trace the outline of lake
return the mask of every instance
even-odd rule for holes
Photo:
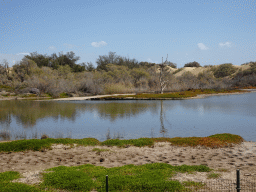
[[[92,101],[88,100],[82,101],[36,101],[22,100],[0,101],[0,132],[7,131],[10,135],[9,139],[13,140],[24,139],[40,138],[42,134],[46,134],[52,138],[67,138],[79,139],[92,137],[104,142],[108,138],[131,139],[135,139],[143,137],[190,137],[194,136],[203,137],[220,133],[229,133],[242,136],[247,141],[256,141],[256,92],[233,95],[212,96],[201,99],[177,100],[142,100],[108,101]],[[5,139],[0,137],[0,141]]]

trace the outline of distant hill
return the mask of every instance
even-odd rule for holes
[[[169,67],[170,66],[166,66],[168,67],[170,72],[172,73],[178,70],[182,69],[182,70],[174,74],[175,77],[179,77],[180,76],[184,73],[189,71],[190,72],[194,75],[196,75],[196,76],[200,73],[211,69],[211,67],[185,67],[177,69]],[[250,67],[249,63],[244,65],[239,66],[237,65],[232,65],[237,68],[237,72],[239,69],[246,70],[250,68]],[[220,65],[215,65],[212,67],[217,67]],[[160,72],[160,69],[157,69],[157,72]],[[234,75],[236,73],[235,71]]]

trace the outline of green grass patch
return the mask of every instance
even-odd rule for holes
[[[8,94],[2,94],[3,97],[9,97],[10,96],[9,92]]]
[[[175,173],[179,172],[183,173],[187,172],[192,173],[196,171],[199,172],[209,172],[213,170],[204,165],[188,166],[187,165],[175,166],[163,163],[156,163],[152,164],[147,164],[136,166],[131,164],[120,167],[108,168],[87,164],[73,167],[61,166],[44,170],[47,171],[54,171],[49,173],[42,173],[43,179],[43,183],[33,186],[25,185],[27,184],[12,183],[9,181],[16,179],[20,176],[18,172],[8,172],[0,173],[0,191],[18,191],[22,188],[23,191],[43,191],[47,188],[51,190],[58,189],[73,191],[87,191],[96,190],[100,192],[106,191],[106,175],[108,175],[108,187],[109,191],[149,191],[153,192],[157,191],[159,192],[168,190],[169,191],[191,191],[178,181],[171,180],[171,178]],[[194,185],[198,187],[201,185],[195,182],[188,185],[190,186]]]
[[[178,166],[174,166],[164,163],[152,163],[136,166],[131,164],[120,167],[108,168],[87,164],[79,166],[75,166],[71,167],[61,166],[45,170],[46,171],[55,171],[48,173],[42,173],[44,182],[39,185],[32,186],[18,183],[11,183],[10,181],[20,177],[19,173],[11,171],[9,172],[0,173],[0,191],[20,191],[21,188],[24,191],[45,191],[46,187],[50,191],[56,191],[56,189],[62,189],[74,191],[89,191],[93,189],[100,191],[105,191],[106,185],[106,174],[109,178],[109,191],[176,191],[191,191],[185,186],[193,186],[194,189],[199,189],[204,186],[202,183],[190,182],[184,184],[170,179],[178,172],[184,173],[205,172],[210,172],[214,170],[204,165],[190,166],[186,165]],[[0,152],[4,152],[9,153],[29,150],[36,151],[43,151],[50,148],[52,144],[60,144],[69,145],[74,148],[74,143],[83,146],[112,146],[125,147],[133,145],[138,147],[151,146],[156,142],[169,142],[175,146],[196,146],[198,145],[210,147],[224,147],[231,143],[239,143],[243,141],[243,138],[238,135],[234,135],[227,133],[217,134],[206,137],[183,137],[167,138],[163,137],[155,138],[144,138],[124,140],[115,139],[111,139],[101,142],[94,138],[75,139],[65,138],[52,139],[54,138],[40,139],[20,140],[4,143],[0,143]],[[103,149],[95,148],[92,150],[99,154],[103,151],[108,151],[108,149]],[[219,175],[211,172],[208,177],[213,178],[219,177]]]
[[[209,179],[215,179],[220,177],[220,174],[216,173],[209,173],[207,177]]]
[[[172,98],[185,98],[194,97],[201,94],[208,94],[227,93],[233,93],[240,92],[244,92],[246,91],[238,90],[226,90],[222,89],[222,90],[206,89],[194,89],[196,90],[191,90],[185,91],[168,93],[160,94],[143,94],[131,95],[127,95],[111,96],[99,98],[104,100],[119,99],[129,98],[140,99],[153,99]]]
[[[10,86],[4,85],[0,85],[0,91],[2,89],[8,92],[10,92],[14,91],[14,88]]]
[[[29,95],[24,95],[20,97],[25,98],[37,97],[37,95],[35,94],[27,94]]]
[[[58,97],[63,98],[68,98],[70,96],[66,93],[60,93],[60,96]]]
[[[0,143],[0,152],[17,152],[21,151],[28,150],[38,151],[46,149],[50,149],[52,144],[60,144],[69,145],[73,148],[75,143],[79,146],[97,146],[95,145],[104,146],[116,146],[122,148],[129,146],[144,147],[152,147],[155,142],[169,142],[175,146],[191,146],[193,147],[198,146],[213,147],[211,148],[222,147],[226,147],[233,143],[238,144],[245,140],[240,136],[227,133],[222,134],[217,134],[206,137],[179,137],[169,138],[165,137],[155,138],[144,138],[124,140],[115,139],[111,139],[101,142],[94,138],[75,139],[65,138],[61,138],[55,139],[51,138],[43,139],[32,139],[26,140],[26,139],[9,142]]]

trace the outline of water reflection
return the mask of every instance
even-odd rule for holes
[[[73,138],[78,138],[93,137],[99,139],[104,135],[105,139],[110,138],[110,129],[118,129],[123,128],[127,134],[114,133],[114,138],[127,138],[130,133],[129,138],[139,137],[143,137],[150,133],[151,128],[151,137],[159,137],[159,133],[163,137],[188,136],[203,135],[209,133],[215,134],[219,132],[216,128],[220,128],[220,132],[226,128],[227,132],[238,131],[247,129],[248,133],[242,132],[250,137],[253,137],[251,130],[255,126],[256,104],[255,98],[256,93],[247,93],[249,94],[222,96],[214,96],[203,99],[160,101],[90,101],[80,101],[64,102],[40,101],[42,102],[21,100],[3,101],[0,102],[0,138],[15,139],[14,135],[20,131],[36,131],[35,138],[38,130],[42,135],[42,131],[51,136],[50,131],[56,131],[57,126],[61,132],[67,133],[66,129],[69,129],[71,133],[78,135]],[[22,133],[20,137],[25,137],[27,133]],[[171,129],[173,134],[168,135]],[[156,135],[153,134],[156,130]]]
[[[160,131],[161,135],[162,133],[164,138],[165,136],[165,135],[168,131],[164,126],[164,116],[165,118],[163,107],[163,101],[162,100],[160,101],[161,103],[160,118],[161,126]]]
[[[76,112],[76,108],[73,104],[69,103],[64,104],[66,105],[61,105],[60,103],[48,102],[25,101],[16,100],[12,100],[10,101],[1,101],[0,104],[0,123],[9,126],[13,118],[15,118],[18,123],[23,125],[25,127],[33,127],[39,119],[43,119],[44,118],[49,117],[57,119],[61,117],[67,118],[73,121],[75,121]]]

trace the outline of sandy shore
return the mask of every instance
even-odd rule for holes
[[[64,98],[52,99],[48,99],[44,97],[27,98],[23,98],[15,96],[11,97],[0,97],[0,101],[3,100],[18,100],[35,99],[41,99],[39,100],[33,100],[36,101],[75,101],[88,100],[96,98],[100,98],[110,96],[127,95],[136,95],[136,93],[130,93],[128,94],[120,94],[102,95],[89,96],[81,97],[74,97]],[[193,99],[197,99],[204,98],[210,96],[218,96],[225,95],[238,94],[242,94],[252,92],[256,92],[256,89],[239,89],[247,92],[239,93],[227,93],[209,94],[202,94],[195,96],[197,97],[179,98],[163,98],[163,100],[176,100]],[[135,98],[138,100],[145,100],[142,98]],[[127,98],[127,99],[131,100],[135,100],[132,98]],[[161,99],[160,97],[159,101]]]
[[[240,93],[242,92],[234,93],[227,93],[209,94],[202,94],[195,96],[197,97],[180,98],[163,98],[163,100],[176,100],[193,99],[197,99],[204,98],[210,96],[219,96],[224,95],[241,94],[253,92],[256,92],[256,89],[240,89],[247,92]],[[137,93],[133,93],[129,94],[121,94],[103,95],[90,96],[84,97],[76,97],[64,98],[48,100],[51,101],[72,101],[85,100],[89,100],[89,99],[105,97],[110,96],[127,95],[134,95]],[[136,98],[136,100],[145,100],[142,98]],[[132,98],[128,98],[128,100],[135,100]],[[155,100],[159,100],[162,98],[158,98]],[[39,99],[38,101],[40,101]]]
[[[66,101],[64,100],[71,101],[84,100],[88,100],[94,98],[98,98],[112,96],[124,95],[128,95],[128,94],[112,94],[110,95],[98,95],[94,96],[78,97],[63,98],[55,99],[50,100],[53,101]],[[129,93],[130,96],[131,95],[136,95],[136,93]]]
[[[0,101],[3,100],[18,100],[35,99],[42,99],[40,100],[33,100],[36,101],[66,101],[64,100],[70,101],[87,100],[94,98],[98,98],[110,96],[126,95],[128,94],[113,94],[111,95],[97,95],[93,96],[77,97],[62,98],[54,99],[49,99],[45,97],[39,97],[29,98],[25,98],[14,96],[6,97],[0,96]],[[131,93],[128,95],[134,95],[137,93]]]
[[[45,169],[60,166],[77,166],[85,164],[93,164],[97,166],[103,166],[108,168],[112,167],[123,166],[129,164],[140,165],[148,163],[153,163],[157,162],[162,163],[167,163],[171,165],[200,165],[202,164],[214,169],[224,168],[230,170],[226,172],[213,171],[216,173],[220,173],[221,177],[218,179],[236,180],[236,169],[241,169],[241,179],[245,179],[253,182],[256,177],[256,158],[255,154],[256,150],[256,142],[244,142],[241,144],[234,145],[233,147],[214,149],[202,147],[182,147],[174,146],[167,142],[158,142],[152,147],[140,147],[129,146],[128,148],[124,148],[101,146],[79,146],[72,148],[61,144],[55,145],[57,144],[52,145],[52,150],[34,151],[4,153],[0,153],[0,172],[13,171],[18,171],[25,177],[14,181],[30,184],[39,184],[42,180],[40,173]],[[191,180],[196,182],[205,181],[210,181],[215,179],[207,179],[207,173],[201,172],[203,173],[198,172],[194,174],[186,174],[179,173],[174,177],[172,179],[183,181]],[[108,149],[111,150],[98,153],[91,150],[96,147],[102,149]]]

